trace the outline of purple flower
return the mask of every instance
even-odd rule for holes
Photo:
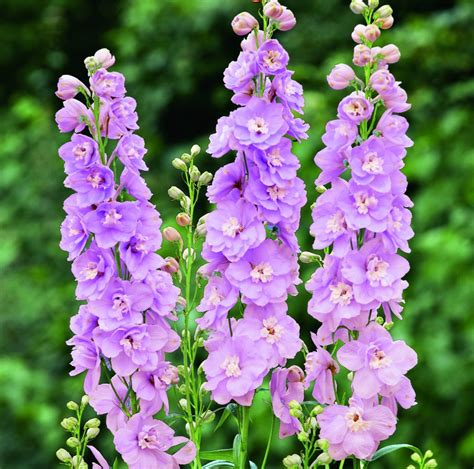
[[[215,158],[219,158],[229,152],[230,150],[235,148],[234,138],[233,134],[234,130],[234,126],[233,113],[229,116],[222,117],[217,121],[216,133],[210,136],[210,143],[207,152]]]
[[[318,199],[312,213],[313,223],[310,228],[310,234],[314,236],[315,240],[313,245],[314,249],[321,250],[333,244],[332,254],[341,257],[347,253],[351,246],[350,241],[351,241],[352,233],[348,228],[344,212],[339,203],[342,195],[348,192],[347,183],[341,179],[337,179],[333,184],[332,188],[323,193]]]
[[[120,184],[128,193],[130,195],[140,201],[147,201],[152,198],[152,194],[145,181],[139,174],[127,168],[125,168],[121,175],[120,180]]]
[[[289,57],[288,54],[278,41],[279,40],[271,39],[264,42],[260,47],[257,53],[257,62],[261,72],[266,75],[277,75],[285,72],[289,61]]]
[[[134,235],[140,213],[140,211],[136,203],[132,202],[108,202],[100,205],[96,210],[89,213],[85,216],[84,221],[87,229],[95,234],[96,241],[99,247],[104,248],[108,248],[112,247],[118,242],[123,242],[127,241]]]
[[[259,176],[261,180],[265,185],[270,186],[290,180],[295,178],[300,165],[298,158],[292,152],[292,141],[284,137],[276,146],[271,147],[264,151],[256,149],[252,152],[246,152],[250,154],[253,161],[259,169]]]
[[[369,185],[375,190],[382,192],[389,192],[391,188],[391,173],[402,168],[402,161],[398,158],[384,146],[383,139],[373,136],[351,150],[349,158],[349,162],[352,172],[352,177],[355,182],[360,185]]]
[[[237,60],[230,63],[230,64],[224,73],[224,83],[227,89],[237,92],[241,91],[247,88],[252,81],[254,77],[258,72],[255,53],[251,52],[241,52]]]
[[[365,399],[369,399],[376,396],[381,390],[383,385],[392,386],[398,385],[402,378],[417,362],[417,354],[403,341],[394,341],[388,331],[376,323],[372,323],[361,331],[357,340],[350,341],[340,348],[337,355],[340,363],[350,370],[355,372],[352,386],[355,394]]]
[[[316,401],[322,404],[334,404],[336,399],[335,392],[335,384],[332,377],[339,372],[339,367],[336,361],[331,356],[328,351],[321,347],[317,347],[317,351],[308,353],[306,357],[305,366],[305,371],[306,375],[305,382],[305,386],[308,387],[314,380],[315,382],[312,394]]]
[[[340,150],[349,148],[354,143],[358,135],[358,129],[357,125],[349,120],[338,119],[336,120],[329,121],[326,126],[326,131],[322,138],[323,143],[328,147],[334,150],[340,151]]]
[[[217,170],[212,183],[207,190],[207,195],[210,202],[216,204],[228,201],[236,201],[241,198],[244,186],[245,179],[244,164],[239,157],[235,162],[228,164]]]
[[[99,325],[103,330],[110,331],[124,325],[141,323],[143,319],[142,313],[150,307],[153,301],[153,293],[150,287],[142,283],[125,281],[120,279],[116,279],[110,283],[102,295],[100,299],[90,301],[88,306],[90,312],[99,318]]]
[[[207,381],[204,385],[206,389],[212,392],[212,399],[222,405],[234,400],[241,405],[247,406],[251,405],[255,390],[260,386],[267,371],[267,362],[250,339],[243,336],[237,337],[225,336],[212,350],[202,365],[206,376]]]
[[[356,300],[352,283],[343,276],[341,272],[341,262],[336,256],[326,256],[323,267],[316,270],[311,279],[306,285],[307,290],[312,292],[313,296],[308,305],[308,310],[309,314],[325,324],[331,332],[335,332],[343,320],[357,317],[362,312],[362,307]],[[372,307],[378,306],[377,302],[372,301],[372,303],[365,306],[366,310]]]
[[[403,291],[407,284],[402,278],[409,270],[409,263],[402,257],[394,253],[387,252],[380,241],[376,239],[366,243],[359,251],[352,251],[345,258],[342,267],[342,274],[346,278],[353,284],[353,293],[357,302],[363,305],[371,304],[375,300],[379,302],[387,302],[400,299]]]
[[[135,172],[148,170],[148,168],[143,160],[144,156],[147,152],[143,138],[134,134],[123,136],[119,142],[116,149],[117,156],[124,165],[126,167],[130,170]]]
[[[398,384],[391,386],[383,385],[380,391],[382,398],[381,404],[386,406],[392,411],[394,415],[397,415],[398,408],[397,404],[399,404],[402,408],[407,409],[416,405],[416,394],[409,379],[405,376],[403,376]]]
[[[267,239],[257,248],[248,251],[244,257],[237,262],[230,264],[225,273],[226,277],[232,285],[240,289],[243,295],[242,299],[243,303],[254,303],[261,307],[271,303],[285,302],[288,292],[295,292],[293,283],[297,275],[294,257],[286,246],[280,245],[275,241]]]
[[[277,365],[284,366],[286,360],[294,358],[301,348],[301,341],[299,337],[299,324],[285,312],[287,307],[285,303],[280,304],[270,304],[264,307],[260,307],[253,305],[247,306],[244,314],[244,318],[239,320],[233,330],[236,336],[244,336],[248,337],[254,341],[254,345],[263,355],[268,357],[268,369]]]
[[[79,80],[75,77],[70,75],[62,75],[58,81],[56,95],[59,98],[63,100],[67,100],[75,97],[81,90],[90,96],[90,92],[86,86]]]
[[[114,174],[109,168],[100,164],[95,164],[87,168],[74,172],[68,176],[64,182],[65,186],[74,190],[78,193],[77,201],[78,207],[86,207],[94,204],[98,204],[112,197],[114,190]]]
[[[303,119],[299,118],[294,118],[292,113],[286,109],[284,113],[284,118],[287,123],[289,127],[288,131],[288,135],[293,138],[300,142],[308,138],[307,130],[308,131],[310,127]]]
[[[72,332],[76,335],[81,336],[85,338],[92,338],[93,332],[98,325],[98,318],[90,312],[88,306],[84,304],[80,306],[77,314],[71,317],[70,322],[70,328]]]
[[[283,117],[283,105],[275,103],[268,103],[257,97],[253,97],[245,107],[240,108],[233,112],[234,128],[234,136],[239,144],[244,147],[252,146],[261,150],[265,150],[272,146],[277,145],[288,130],[288,126]]]
[[[125,426],[118,430],[114,436],[114,443],[116,448],[130,469],[165,468],[177,468],[181,465],[188,464],[195,458],[196,452],[194,444],[185,437],[175,437],[173,429],[161,421],[153,419],[153,417],[137,414],[129,419]],[[186,442],[184,446],[172,455],[168,454],[167,451],[176,446]]]
[[[227,318],[227,313],[234,307],[237,302],[239,294],[238,288],[232,286],[226,278],[221,276],[213,275],[209,280],[204,290],[204,294],[201,302],[196,309],[197,311],[205,313],[203,317],[195,320],[201,329],[214,329]]]
[[[386,439],[395,432],[396,419],[392,412],[386,407],[381,405],[372,405],[360,399],[352,398],[349,402],[349,406],[336,405],[328,406],[317,418],[321,428],[319,437],[329,441],[329,453],[332,458],[339,461],[353,454],[357,459],[369,460],[375,452],[380,442]]]
[[[406,91],[398,85],[393,88],[392,92],[383,96],[384,104],[387,109],[395,113],[400,113],[408,111],[411,107],[411,104],[407,103],[407,99],[408,99]]]
[[[276,76],[272,82],[272,90],[282,103],[286,105],[288,108],[301,114],[303,113],[303,108],[305,103],[303,93],[303,88],[301,84],[291,78],[295,72],[291,71],[285,71],[285,72]]]
[[[81,300],[86,299],[94,300],[100,298],[109,282],[116,273],[116,265],[114,256],[111,250],[100,249],[94,241],[89,248],[82,254],[75,259],[72,265],[72,271],[78,283],[76,290],[76,297]]]
[[[143,371],[151,371],[155,370],[160,360],[160,351],[167,351],[170,340],[170,336],[166,330],[158,325],[145,324],[128,327],[121,327],[109,332],[101,330],[97,330],[94,336],[96,342],[105,356],[111,359],[111,364],[114,371],[120,376],[126,377],[129,376],[138,368]]]
[[[330,183],[334,183],[346,169],[344,162],[347,160],[348,149],[336,150],[328,147],[318,152],[314,159],[316,165],[322,170],[316,181],[316,185],[324,185]]]
[[[59,148],[59,156],[65,161],[65,173],[70,174],[79,170],[83,170],[99,162],[99,151],[97,143],[91,138],[81,134],[73,134],[71,141],[66,143]]]
[[[61,237],[60,248],[69,253],[68,260],[73,260],[81,254],[87,242],[89,236],[79,216],[72,214],[68,214],[61,225]]]
[[[138,118],[136,111],[136,100],[130,97],[128,97],[115,99],[109,103],[102,101],[101,111],[101,115],[103,115],[101,127],[103,136],[107,136],[112,139],[118,139],[127,134],[131,130],[135,130],[139,128],[137,124]]]
[[[71,365],[75,368],[70,373],[71,376],[75,376],[85,371],[86,371],[86,376],[84,382],[84,389],[87,394],[91,393],[96,388],[99,383],[101,371],[101,364],[99,350],[96,343],[91,338],[75,335],[65,343],[73,347],[71,353],[72,358]]]
[[[413,146],[413,142],[406,134],[409,127],[408,121],[402,116],[393,114],[391,110],[387,110],[381,117],[376,127],[376,130],[381,133],[382,137],[387,141],[394,145],[405,147],[409,147]]]
[[[125,80],[124,76],[120,73],[116,72],[108,72],[105,68],[101,68],[92,75],[90,79],[91,90],[98,96],[102,98],[121,98],[125,95],[126,91],[124,84]]]
[[[145,283],[150,286],[153,292],[153,302],[150,309],[159,316],[166,317],[170,317],[172,311],[175,309],[177,300],[180,292],[179,288],[173,285],[173,280],[170,274],[161,270],[153,270],[155,271],[150,271],[145,279]]]
[[[232,202],[223,203],[214,211],[209,214],[206,219],[206,223],[207,235],[206,240],[211,249],[216,252],[221,252],[232,262],[238,261],[248,250],[256,247],[262,243],[266,236],[265,228],[261,222],[257,217],[257,211],[255,206],[240,198],[236,203]]]
[[[381,235],[382,239],[387,250],[395,252],[398,248],[407,253],[411,251],[407,241],[413,237],[414,233],[411,227],[412,214],[407,207],[412,207],[413,204],[407,195],[401,195],[393,200],[393,206],[388,218],[386,231],[382,232]]]
[[[280,438],[285,438],[301,431],[301,424],[298,419],[290,415],[289,405],[292,400],[301,403],[304,399],[304,385],[303,381],[304,375],[301,369],[295,365],[287,369],[285,368],[278,368],[273,371],[270,383],[270,391],[272,399],[272,406],[274,414],[280,421],[280,427],[279,434]]]
[[[75,99],[67,99],[63,104],[64,107],[56,113],[55,119],[59,129],[62,133],[71,131],[80,132],[85,128],[87,124],[93,122],[93,117],[90,112],[83,103]]]
[[[378,93],[382,96],[384,96],[393,92],[393,89],[396,83],[395,78],[387,69],[379,69],[372,74],[369,81],[371,87]]]
[[[367,100],[362,92],[354,92],[341,101],[338,107],[338,118],[348,120],[357,124],[365,120],[367,120],[372,116],[373,110],[373,106],[371,102]]]

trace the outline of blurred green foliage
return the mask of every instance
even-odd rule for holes
[[[74,286],[65,254],[58,249],[62,202],[67,194],[62,185],[62,167],[56,148],[67,139],[54,128],[54,113],[61,105],[53,94],[58,75],[67,73],[86,79],[81,60],[101,47],[109,47],[117,57],[117,68],[127,74],[127,91],[138,99],[142,134],[147,141],[150,173],[146,176],[166,224],[171,223],[176,210],[166,196],[167,187],[180,182],[169,161],[196,142],[205,145],[218,117],[230,110],[230,96],[221,83],[223,69],[238,53],[239,42],[227,26],[236,12],[256,7],[248,0],[22,0],[3,0],[0,26],[2,79],[0,86],[0,230],[0,292],[2,303],[0,318],[0,467],[13,469],[57,467],[53,452],[65,441],[58,422],[66,415],[65,402],[80,398],[82,377],[68,378],[68,318],[75,313]],[[415,200],[414,224],[417,235],[412,243],[410,285],[406,298],[405,320],[397,324],[393,334],[406,340],[419,352],[420,364],[410,375],[418,392],[418,406],[400,414],[399,430],[390,442],[409,442],[435,452],[441,468],[460,469],[474,465],[473,390],[474,340],[473,291],[474,117],[474,3],[470,0],[433,0],[429,1],[393,0],[396,22],[394,29],[384,34],[384,41],[395,42],[402,50],[402,61],[392,69],[408,91],[414,108],[407,114],[412,124],[410,135],[416,143],[406,160],[411,196]],[[351,61],[350,33],[357,20],[344,0],[287,0],[300,21],[296,30],[279,36],[291,54],[296,76],[306,87],[306,118],[312,127],[310,140],[297,147],[311,202],[317,197],[312,183],[318,173],[311,159],[320,147],[324,123],[334,117],[336,105],[343,94],[329,90],[324,77],[335,63]],[[270,421],[267,395],[259,393],[251,424],[252,458],[260,462]],[[306,293],[291,302],[291,312],[300,321],[305,339],[318,325],[305,312]],[[282,457],[297,450],[297,443],[292,439],[274,442],[271,467],[280,468]],[[400,451],[373,468],[399,468],[407,466],[410,455]],[[209,449],[231,445],[231,430],[210,435]],[[309,207],[305,208],[300,235],[303,248],[309,249]],[[203,156],[201,165],[214,170],[222,163]],[[109,454],[110,438],[103,436],[100,446]],[[303,269],[302,276],[308,278],[311,271]]]

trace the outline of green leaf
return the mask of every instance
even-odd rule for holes
[[[234,439],[233,444],[233,459],[234,463],[238,465],[240,461],[241,440],[241,438],[240,434],[237,434]]]
[[[236,416],[237,409],[237,405],[233,403],[229,403],[226,407],[219,421],[213,431],[215,432],[216,431],[223,425],[230,415]]]
[[[217,461],[217,460],[233,462],[233,449],[221,449],[219,450],[207,451],[203,451],[199,453],[200,458],[206,460],[213,461]]]
[[[412,445],[406,444],[394,444],[396,445],[392,445],[384,447],[378,450],[374,455],[370,461],[374,461],[383,457],[393,452],[397,451],[401,449],[409,449],[417,453],[422,457],[423,457],[423,455],[421,451],[416,447]]]
[[[112,468],[113,469],[118,469],[119,467],[119,462],[117,457],[114,461]]]
[[[207,464],[203,466],[203,469],[217,468],[222,467],[235,467],[235,465],[233,463],[221,460],[217,461],[214,461]]]

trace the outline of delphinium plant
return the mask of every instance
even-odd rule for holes
[[[399,114],[409,109],[406,94],[387,68],[401,57],[396,46],[374,47],[381,32],[393,24],[391,7],[353,0],[351,10],[364,16],[367,25],[357,25],[352,36],[356,44],[353,63],[363,70],[361,79],[349,65],[337,65],[327,78],[332,89],[354,88],[339,104],[337,120],[329,122],[323,140],[326,146],[314,159],[321,170],[316,185],[321,194],[313,208],[314,249],[325,255],[304,251],[299,260],[321,264],[305,287],[313,294],[307,311],[322,324],[312,337],[316,350],[310,352],[299,336],[299,326],[288,310],[287,297],[298,293],[299,277],[297,231],[306,196],[304,182],[296,175],[300,164],[291,147],[306,137],[309,126],[300,118],[304,106],[303,89],[288,68],[289,55],[273,34],[291,29],[297,24],[292,11],[275,0],[257,2],[261,21],[249,12],[240,13],[232,22],[233,31],[243,38],[239,55],[224,72],[224,83],[237,109],[219,120],[207,151],[214,159],[232,153],[236,158],[213,174],[199,169],[203,157],[197,145],[171,163],[183,176],[183,188],[172,186],[167,193],[180,206],[174,225],[164,228],[144,179],[146,147],[138,131],[135,99],[126,96],[124,75],[110,70],[116,60],[106,48],[85,60],[90,85],[68,75],[60,78],[56,95],[65,103],[55,117],[61,132],[75,132],[58,152],[65,164],[66,186],[75,192],[65,201],[66,218],[61,227],[61,248],[68,252],[77,286],[76,296],[82,303],[71,320],[72,374],[85,373],[82,403],[69,402],[66,407],[77,414],[60,422],[70,435],[57,457],[70,468],[109,468],[107,461],[90,442],[99,435],[100,420],[93,416],[84,423],[88,403],[98,415],[105,415],[117,455],[112,467],[124,464],[133,469],[174,468],[189,464],[193,469],[225,467],[269,469],[274,424],[269,422],[268,443],[255,462],[249,461],[249,448],[252,444],[251,411],[256,392],[268,393],[280,438],[297,437],[302,451],[286,457],[279,466],[291,468],[330,467],[334,460],[340,469],[350,459],[360,468],[398,448],[413,449],[412,461],[421,469],[437,467],[432,455],[407,444],[378,448],[395,431],[397,406],[408,408],[415,404],[415,394],[406,373],[417,363],[416,353],[402,341],[393,341],[389,331],[394,317],[401,318],[408,263],[397,251],[409,252],[411,201],[405,194],[407,183],[401,169],[411,140],[405,135],[409,123]],[[204,429],[217,418],[213,431],[234,420],[237,431],[231,448],[212,450]],[[198,213],[199,197],[205,193],[215,209],[204,215]],[[174,247],[174,257],[162,258],[158,253],[163,238]],[[288,362],[301,353],[305,370]],[[171,410],[168,395],[173,390],[176,404]],[[314,400],[304,399],[310,389]]]

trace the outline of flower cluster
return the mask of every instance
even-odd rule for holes
[[[329,456],[338,461],[352,455],[360,459],[370,459],[381,442],[395,432],[397,405],[408,408],[415,404],[415,394],[406,374],[417,362],[416,353],[402,341],[394,341],[389,332],[393,314],[401,319],[403,290],[409,285],[403,278],[409,269],[409,264],[397,251],[409,252],[408,241],[412,236],[410,208],[412,204],[406,194],[407,182],[402,170],[408,147],[413,144],[406,134],[408,121],[399,114],[409,109],[406,93],[389,70],[389,65],[399,61],[400,53],[394,44],[380,48],[373,45],[382,32],[393,24],[390,7],[367,6],[362,2],[353,2],[353,10],[360,7],[368,25],[357,25],[352,35],[355,43],[353,63],[364,70],[365,81],[359,79],[353,68],[345,64],[337,65],[328,76],[328,84],[337,91],[351,86],[355,90],[340,101],[337,119],[328,123],[323,138],[325,148],[316,155],[315,161],[321,172],[316,183],[322,194],[314,205],[311,232],[315,239],[314,248],[326,252],[324,262],[306,285],[312,296],[308,309],[309,313],[322,324],[314,338],[318,350],[308,354],[306,360],[307,384],[315,381],[313,396],[327,408],[318,417],[321,438],[329,441]],[[334,376],[339,370],[339,364],[351,372],[353,394],[346,406],[339,401]],[[337,361],[324,349],[331,344],[337,349]]]
[[[115,60],[108,50],[102,49],[85,61],[90,80],[90,88],[72,76],[61,76],[56,95],[64,101],[64,106],[55,116],[61,132],[75,131],[71,140],[60,148],[59,154],[64,162],[66,175],[65,186],[75,191],[63,204],[67,215],[61,227],[61,248],[68,252],[77,286],[76,298],[85,301],[71,320],[71,328],[74,335],[67,343],[72,346],[72,375],[86,372],[84,387],[97,414],[107,414],[107,426],[114,435],[115,446],[130,468],[173,467],[190,462],[194,456],[193,444],[182,438],[174,437],[174,431],[162,422],[153,420],[153,415],[162,408],[168,409],[167,390],[178,381],[178,370],[166,360],[166,354],[179,348],[180,339],[169,323],[175,320],[174,309],[180,291],[173,285],[171,275],[164,270],[166,262],[155,252],[161,247],[160,215],[150,200],[152,194],[139,172],[148,170],[143,158],[147,151],[143,139],[134,133],[138,126],[135,99],[126,96],[124,75],[109,71]],[[172,455],[167,450],[183,442],[185,446]],[[75,98],[79,94],[85,98],[85,104]],[[91,136],[80,133],[87,128]]]
[[[232,400],[244,406],[251,405],[255,391],[272,368],[285,365],[300,350],[299,325],[288,315],[287,296],[295,294],[299,279],[296,253],[299,249],[295,234],[300,218],[300,210],[306,201],[305,184],[297,177],[298,159],[292,152],[292,140],[305,139],[308,125],[293,113],[303,113],[304,100],[302,86],[293,79],[293,72],[287,69],[289,55],[278,41],[272,37],[274,31],[291,29],[296,21],[292,12],[275,0],[263,3],[263,28],[259,30],[259,22],[249,13],[242,13],[235,18],[231,26],[238,35],[248,35],[242,42],[242,53],[224,72],[224,85],[233,92],[232,101],[240,107],[218,121],[216,133],[211,136],[208,151],[216,159],[232,151],[237,153],[236,160],[218,170],[208,192],[208,199],[218,207],[206,217],[206,240],[202,255],[208,263],[202,270],[208,281],[198,310],[204,314],[198,321],[200,328],[209,332],[205,345],[209,354],[203,365],[207,380],[205,387],[212,392],[212,397],[217,403],[225,404]],[[288,371],[278,368],[272,386],[276,409],[282,408],[275,400],[287,398],[279,394],[284,392]],[[296,387],[295,380],[302,384],[304,374],[292,372],[290,388]],[[244,312],[233,315],[230,310],[240,303]],[[289,427],[281,427],[284,434],[295,432]],[[290,423],[286,417],[281,417],[284,424]]]

